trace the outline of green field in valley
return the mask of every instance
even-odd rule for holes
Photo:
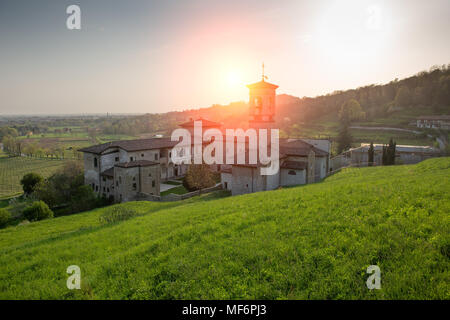
[[[319,183],[220,199],[221,192],[176,202],[131,202],[115,206],[137,214],[126,221],[105,224],[98,217],[116,209],[108,207],[70,216],[56,218],[0,230],[0,299],[276,299],[450,299],[450,158],[438,158],[415,165],[345,169]],[[381,270],[381,290],[368,290],[366,269],[369,265],[378,265]],[[74,264],[81,268],[81,290],[68,290],[66,268]]]
[[[55,171],[63,166],[65,160],[56,160],[24,157],[10,157],[4,156],[0,158],[0,199],[22,193],[22,187],[20,183],[21,178],[26,174],[32,172],[38,173],[44,177],[47,177],[54,173]]]

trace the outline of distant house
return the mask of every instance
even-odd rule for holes
[[[437,129],[450,130],[450,115],[441,115],[437,116],[421,116],[417,118],[416,122],[416,126],[419,128],[428,128]]]
[[[441,156],[440,150],[429,146],[398,145],[397,145],[396,148],[396,164],[414,164],[430,158]],[[369,143],[361,143],[361,147],[352,148],[342,153],[342,154],[331,159],[331,169],[334,170],[347,166],[368,166],[368,152],[370,145]],[[374,165],[382,165],[382,152],[383,144],[374,144]]]

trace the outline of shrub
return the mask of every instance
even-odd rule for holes
[[[23,215],[30,221],[37,221],[53,217],[53,213],[51,209],[49,208],[45,202],[41,201],[34,201],[32,205],[28,207],[23,211]]]
[[[100,215],[99,219],[101,223],[112,223],[127,220],[133,217],[138,215],[138,214],[134,209],[128,208],[121,206],[116,206],[108,209],[106,210],[109,210]]]
[[[23,190],[25,194],[32,194],[35,188],[43,179],[44,178],[40,175],[35,173],[29,173],[24,175],[20,182],[22,186]]]
[[[10,219],[11,215],[9,211],[3,208],[0,208],[0,227],[4,227]]]
[[[183,186],[189,191],[195,191],[214,186],[215,185],[214,176],[213,172],[210,169],[208,165],[204,164],[195,164],[189,166],[188,170],[184,179],[183,180]]]

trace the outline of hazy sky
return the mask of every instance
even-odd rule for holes
[[[16,0],[0,0],[0,114],[74,113],[107,113],[162,112],[209,106],[214,103],[225,103],[248,99],[245,84],[259,80],[263,60],[270,81],[279,85],[278,93],[286,93],[298,96],[314,96],[375,83],[384,83],[396,78],[407,77],[434,65],[450,63],[450,0],[407,0],[403,1],[353,0],[266,1],[262,0],[154,1],[91,0],[87,1],[45,0],[34,1]],[[66,26],[66,7],[75,3],[81,7],[81,30],[68,30]]]

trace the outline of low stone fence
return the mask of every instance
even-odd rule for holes
[[[175,194],[171,193],[163,197],[159,196],[141,193],[139,197],[139,200],[152,201],[175,201],[184,200],[198,195],[203,194],[222,189],[222,184],[218,183],[218,184],[212,187],[199,190],[183,194]]]
[[[203,194],[222,189],[222,185],[220,183],[215,186],[191,192],[179,195],[178,194],[174,194],[172,193],[168,195],[161,198],[161,201],[173,201],[184,200],[198,195]]]

